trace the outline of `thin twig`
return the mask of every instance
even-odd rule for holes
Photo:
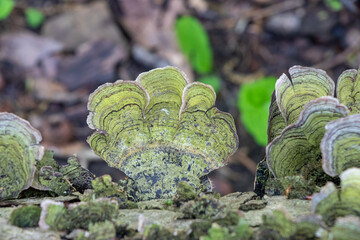
[[[342,52],[333,57],[331,57],[324,61],[316,64],[312,67],[326,70],[328,70],[347,61],[349,57],[350,56],[360,52],[360,45],[359,47],[360,42],[346,49]]]
[[[298,8],[304,5],[306,1],[302,0],[293,0],[289,1],[285,1],[275,4],[273,4],[268,7],[245,12],[243,16],[240,18],[245,18],[255,20],[257,20],[275,15],[280,13],[283,12]]]
[[[238,149],[232,158],[235,159],[248,169],[251,173],[255,174],[257,167],[256,163],[250,158],[248,156],[248,149],[244,147]]]

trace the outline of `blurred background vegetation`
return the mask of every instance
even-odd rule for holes
[[[266,134],[268,110],[276,79],[294,65],[310,66],[324,69],[335,80],[344,69],[358,68],[360,61],[360,32],[359,1],[353,0],[186,0],[106,0],[0,0],[0,111],[12,112],[28,120],[42,132],[44,146],[54,150],[56,159],[61,163],[69,156],[76,153],[82,164],[98,175],[110,172],[114,180],[125,177],[120,171],[108,168],[104,162],[92,153],[85,141],[91,132],[86,123],[87,110],[86,106],[88,95],[99,85],[119,79],[135,79],[139,73],[158,67],[169,65],[177,66],[185,72],[191,80],[212,85],[217,94],[217,107],[232,114],[237,125],[240,144],[239,149],[231,158],[228,166],[210,174],[217,190],[223,194],[235,191],[251,191],[257,164],[263,157],[267,139]]]

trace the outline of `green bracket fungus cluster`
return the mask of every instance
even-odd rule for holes
[[[262,195],[266,188],[266,181],[273,186],[268,188],[268,194],[276,194],[295,185],[302,186],[297,181],[322,186],[325,182],[338,175],[347,168],[360,166],[357,149],[360,143],[358,125],[359,118],[358,114],[360,108],[359,101],[360,84],[358,71],[353,69],[345,71],[338,79],[336,89],[334,81],[322,70],[299,66],[289,68],[290,78],[283,74],[277,81],[269,110],[268,133],[268,144],[266,150],[266,162],[259,163],[255,191]],[[292,183],[288,180],[293,176],[301,176]],[[303,196],[312,192],[304,190]],[[278,186],[273,185],[278,181]]]
[[[174,67],[165,67],[140,74],[135,81],[119,81],[102,85],[90,95],[88,105],[89,112],[88,123],[89,127],[96,130],[87,140],[94,152],[105,160],[109,166],[118,168],[135,181],[138,188],[139,198],[143,200],[159,198],[170,198],[176,194],[176,188],[179,182],[184,181],[196,188],[200,187],[201,183],[200,178],[215,169],[224,166],[229,156],[236,150],[238,142],[234,121],[231,115],[220,111],[214,107],[216,95],[211,86],[196,82],[190,83],[184,74]]]
[[[282,131],[281,135],[273,140],[267,147],[266,152],[268,165],[270,170],[275,177],[279,178],[287,176],[292,176],[300,173],[304,166],[311,165],[316,166],[316,162],[321,158],[321,154],[319,146],[322,138],[325,132],[325,124],[330,121],[347,116],[347,110],[345,106],[338,103],[337,99],[330,97],[321,97],[306,104],[299,117],[297,122],[288,126]]]
[[[35,165],[37,160],[41,159],[44,153],[44,148],[38,144],[42,139],[40,132],[31,126],[29,122],[20,118],[13,114],[9,113],[0,113],[0,200],[17,197],[21,191],[30,187],[32,183],[34,174],[36,169]]]
[[[87,139],[91,148],[111,166],[124,171],[129,177],[115,184],[108,174],[97,178],[81,167],[76,157],[68,158],[68,165],[58,166],[51,153],[39,145],[42,136],[28,122],[8,113],[0,113],[0,201],[0,239],[25,239],[33,233],[43,235],[51,233],[56,240],[61,238],[72,239],[210,239],[357,239],[360,233],[360,167],[359,155],[360,147],[359,78],[357,70],[347,70],[338,79],[336,92],[334,82],[322,70],[296,66],[289,69],[290,77],[282,75],[277,81],[269,110],[268,143],[265,160],[259,164],[255,190],[261,190],[260,194],[281,195],[285,192],[287,196],[258,196],[255,192],[234,193],[224,196],[206,191],[209,184],[205,184],[209,172],[224,165],[229,157],[236,149],[238,142],[233,117],[214,108],[215,94],[210,86],[200,83],[190,83],[180,71],[172,67],[157,69],[142,74],[134,81],[119,81],[102,85],[89,97],[88,108],[90,112],[87,120],[90,127],[96,131]],[[54,198],[43,198],[7,199],[32,195],[30,190],[53,195],[73,195]],[[30,239],[53,239],[46,237],[34,237]],[[20,192],[30,187],[26,192]],[[11,205],[21,205],[15,208]]]

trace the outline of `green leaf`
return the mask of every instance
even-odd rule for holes
[[[267,126],[268,122],[269,108],[271,101],[271,96],[275,86],[276,78],[274,77],[266,77],[250,83],[243,84],[239,92],[238,101],[238,107],[241,114],[241,120],[244,125],[249,133],[253,136],[257,144],[262,146],[266,146],[267,142]]]
[[[44,20],[44,16],[42,12],[34,8],[27,8],[25,13],[27,22],[30,27],[35,28],[39,27]]]
[[[12,0],[0,0],[0,20],[6,19],[9,16],[13,9],[14,5],[14,1]]]
[[[240,218],[237,227],[236,225],[234,231],[237,238],[240,239],[251,239],[251,238],[253,235],[253,231],[249,226],[249,225],[244,219]]]
[[[213,75],[211,76],[205,76],[198,79],[197,81],[201,82],[205,84],[211,85],[216,93],[218,93],[220,91],[221,87],[221,79],[217,76]]]
[[[178,43],[183,53],[187,57],[195,71],[201,74],[205,74],[211,72],[213,67],[213,55],[208,36],[205,30],[199,21],[195,18],[188,16],[179,18],[176,22],[175,27],[175,31]]]
[[[325,4],[329,7],[334,11],[340,11],[342,8],[343,7],[341,2],[338,0],[325,0]]]

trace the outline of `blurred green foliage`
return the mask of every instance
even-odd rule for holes
[[[44,20],[44,16],[42,12],[34,8],[30,7],[26,8],[25,9],[25,15],[26,21],[29,26],[33,28],[36,28],[40,26]],[[0,0],[0,20],[6,19],[11,13],[15,5],[15,4],[14,0]]]
[[[14,7],[14,1],[12,0],[0,0],[0,20],[2,20],[8,17],[12,11]]]
[[[240,218],[238,224],[234,226],[221,226],[216,224],[212,224],[211,228],[208,230],[208,234],[209,235],[200,237],[201,240],[247,240],[252,239],[253,234],[253,230],[252,229],[246,221]]]
[[[189,61],[192,67],[198,74],[202,75],[197,81],[210,85],[213,87],[216,93],[220,92],[221,86],[221,80],[219,76],[213,75],[209,75],[213,70],[213,54],[208,35],[200,22],[196,18],[189,16],[185,16],[177,19],[175,26],[175,31],[178,43],[181,50],[186,57]]]
[[[211,85],[216,93],[218,93],[220,91],[221,85],[221,78],[220,80],[219,76],[214,75],[211,75],[207,76],[203,76],[196,80],[205,84]]]
[[[246,240],[244,239],[251,239],[253,235],[253,230],[249,225],[244,219],[240,218],[238,224],[234,230],[238,239]]]
[[[34,8],[33,8],[30,7],[25,10],[25,14],[26,20],[29,26],[33,28],[35,28],[39,27],[44,20],[44,16],[42,12]]]
[[[273,91],[274,91],[276,79],[275,77],[265,77],[250,83],[246,83],[241,86],[238,97],[238,107],[241,114],[241,120],[247,130],[254,138],[257,144],[262,146],[266,146],[267,142],[267,128],[269,112],[269,108],[271,101],[271,96]]]
[[[342,3],[338,0],[325,0],[325,4],[329,7],[334,11],[339,11],[343,8]]]
[[[189,60],[191,65],[197,73],[202,74],[206,74],[211,72],[213,67],[213,55],[208,36],[205,30],[201,24],[196,18],[189,16],[179,17],[176,22],[175,27],[175,31],[178,42],[180,48],[184,54]]]

